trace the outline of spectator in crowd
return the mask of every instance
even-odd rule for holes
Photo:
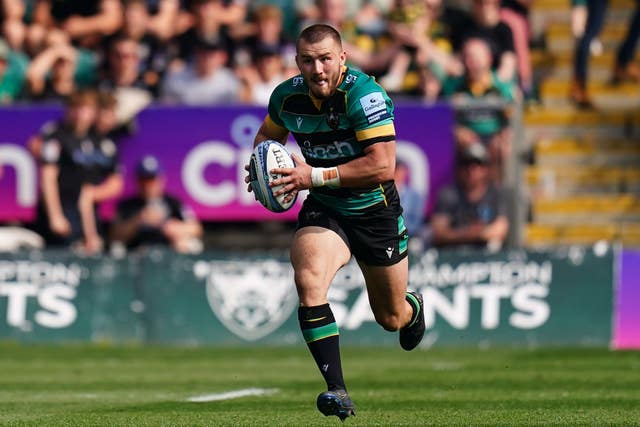
[[[285,68],[282,59],[281,52],[278,45],[265,45],[259,44],[253,50],[254,65],[242,68],[237,71],[241,81],[242,85],[240,96],[241,101],[246,103],[267,106],[271,94],[277,85],[288,78],[285,74]]]
[[[410,182],[410,171],[408,165],[401,160],[396,160],[396,165],[394,177],[394,181],[399,194],[401,203],[403,210],[403,214],[404,222],[410,236],[418,236],[423,226],[424,219],[425,201],[421,195],[417,192]]]
[[[108,49],[107,63],[100,84],[101,89],[116,90],[125,89],[132,90],[139,93],[143,96],[156,95],[159,82],[159,76],[145,74],[141,56],[141,45],[134,39],[124,34],[120,34],[113,38],[110,42]]]
[[[13,103],[22,93],[24,87],[26,71],[28,66],[28,59],[22,53],[12,51],[4,39],[0,38],[0,105]]]
[[[373,35],[362,32],[358,27],[356,21],[347,14],[349,1],[343,0],[316,0],[316,6],[317,14],[313,13],[316,18],[302,23],[301,28],[317,22],[330,25],[339,31],[342,36],[342,42],[344,50],[349,53],[347,59],[349,65],[354,66],[369,74],[376,76],[386,71],[400,48],[399,44],[381,36],[383,30]]]
[[[508,25],[512,32],[517,64],[517,71],[520,89],[528,100],[533,94],[533,77],[529,46],[530,40],[529,9],[534,0],[501,0],[501,6],[500,17],[503,22]]]
[[[97,78],[95,59],[88,51],[77,49],[67,43],[60,43],[45,49],[32,60],[26,74],[29,98],[33,100],[62,101],[71,94],[81,88],[95,82]]]
[[[220,39],[215,42],[205,39],[199,39],[195,44],[195,59],[187,68],[167,74],[162,89],[162,97],[165,101],[181,103],[189,105],[208,105],[233,103],[239,101],[240,89],[240,82],[231,70],[225,66],[228,58],[226,45]]]
[[[104,37],[115,33],[120,28],[122,21],[121,0],[92,0],[72,1],[36,0],[33,12],[33,24],[29,30],[28,41],[32,52],[37,52],[49,45],[64,42],[72,42],[83,47],[94,48],[98,46]]]
[[[185,32],[177,38],[178,48],[178,54],[180,63],[172,65],[172,68],[185,65],[192,61],[195,55],[196,46],[201,40],[205,40],[211,43],[218,43],[224,46],[227,51],[227,60],[232,57],[232,53],[233,46],[230,39],[228,30],[223,21],[222,12],[223,6],[221,0],[192,0],[190,9],[193,19],[193,25]]]
[[[633,61],[638,41],[640,37],[640,1],[636,0],[636,6],[624,39],[618,48],[616,56],[616,60],[613,74],[611,79],[613,84],[618,84],[625,81],[640,82],[640,67],[637,63]]]
[[[488,153],[482,144],[477,143],[461,149],[458,155],[456,169],[456,180],[455,184],[441,189],[437,197],[435,209],[430,221],[433,244],[438,247],[458,247],[485,248],[492,251],[498,250],[503,246],[508,234],[509,227],[506,202],[502,191],[491,182]]]
[[[433,75],[439,76],[442,86],[441,94],[452,101],[457,110],[454,130],[456,143],[463,148],[478,142],[484,144],[491,153],[493,176],[497,181],[501,181],[503,160],[509,156],[511,148],[511,134],[505,104],[515,99],[513,83],[501,80],[491,68],[492,56],[488,43],[483,38],[468,38],[464,44],[462,51],[462,59],[464,67],[464,75],[460,77],[448,76],[444,75],[436,63],[431,63]]]
[[[167,41],[176,34],[176,25],[180,8],[180,0],[144,0],[148,14],[150,15],[147,24],[147,28],[150,33],[161,41],[165,42]]]
[[[39,156],[41,196],[36,219],[37,227],[49,245],[77,246],[87,253],[95,253],[101,251],[103,242],[97,217],[96,204],[119,195],[123,187],[122,178],[118,170],[116,145],[109,138],[98,138],[93,131],[97,113],[97,97],[94,91],[81,91],[73,94],[68,98],[65,116],[61,122],[45,124],[41,134],[33,137],[29,144],[32,151]]]
[[[27,30],[26,26],[23,20],[26,10],[26,6],[24,0],[1,0],[0,5],[0,22],[1,26],[0,30],[0,34],[3,34],[11,48],[17,50],[22,50]]]
[[[501,20],[500,7],[500,0],[473,0],[471,14],[467,19],[456,22],[457,28],[451,34],[454,51],[461,52],[466,40],[470,38],[482,38],[486,40],[490,47],[492,54],[492,69],[496,70],[496,74],[499,79],[506,82],[514,81],[516,77],[517,63],[512,32],[508,25]]]
[[[295,64],[295,46],[290,41],[286,39],[283,30],[283,15],[281,10],[273,5],[265,4],[256,7],[252,14],[252,22],[247,23],[245,27],[236,31],[232,28],[232,37],[243,39],[239,46],[235,49],[233,60],[234,67],[242,73],[244,68],[251,67],[256,59],[255,55],[261,51],[278,51],[281,58],[280,62],[285,69],[285,75],[289,77],[297,74],[298,70]]]
[[[169,195],[165,192],[165,180],[160,164],[154,156],[145,156],[136,167],[137,181],[137,194],[123,200],[118,204],[116,216],[112,228],[111,237],[114,242],[120,242],[130,249],[154,245],[170,245],[174,250],[184,253],[193,253],[198,252],[203,248],[200,239],[202,232],[201,225],[191,210],[176,198]]]
[[[443,8],[442,0],[410,1],[396,0],[389,17],[389,31],[402,47],[394,57],[387,74],[380,79],[380,84],[390,92],[412,92],[419,89],[420,75],[420,70],[424,64],[431,60],[439,62],[446,72],[452,74],[461,74],[461,67],[459,61],[451,55],[452,47],[439,21]]]
[[[597,37],[601,30],[605,20],[607,5],[607,0],[586,0],[586,19],[584,25],[584,30],[579,29],[577,32],[578,36],[575,41],[574,49],[573,68],[573,78],[570,89],[569,98],[578,108],[588,109],[593,108],[593,103],[587,89],[589,58],[592,44]],[[580,3],[585,3],[581,1],[574,1],[573,4]]]
[[[138,63],[139,67],[139,73],[142,79],[145,83],[153,92],[158,86],[169,63],[169,53],[167,49],[165,41],[157,36],[150,30],[153,18],[148,11],[148,7],[145,0],[125,0],[123,12],[123,26],[119,34],[129,38],[137,42],[139,59]],[[162,17],[161,22],[168,18]],[[158,6],[161,6],[166,2],[164,1]],[[163,33],[168,31],[162,28]]]

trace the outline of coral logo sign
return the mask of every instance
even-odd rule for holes
[[[81,275],[81,268],[74,264],[67,265],[60,263],[17,261],[0,261],[0,309],[4,308],[4,321],[8,326],[27,331],[33,330],[34,324],[44,328],[57,329],[68,327],[74,323],[77,317],[77,311],[74,301],[76,297]]]

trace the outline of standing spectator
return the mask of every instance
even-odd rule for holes
[[[102,242],[95,204],[119,195],[123,186],[122,178],[117,169],[117,148],[113,142],[107,138],[97,138],[92,129],[97,115],[97,95],[91,91],[80,91],[69,96],[64,118],[61,122],[45,124],[42,134],[34,137],[30,142],[30,147],[34,153],[38,155],[41,163],[40,174],[41,195],[36,221],[37,227],[49,245],[61,245],[66,246],[77,244],[88,253],[98,252],[102,247]]]
[[[500,17],[504,23],[508,25],[512,32],[515,52],[517,61],[517,71],[519,79],[519,84],[524,96],[529,99],[532,95],[533,89],[533,77],[529,46],[530,38],[529,9],[534,0],[502,0],[501,5]]]
[[[419,236],[424,220],[425,201],[410,183],[410,171],[408,165],[401,160],[397,160],[394,177],[394,181],[400,197],[400,201],[403,209],[403,214],[404,222],[410,236]]]
[[[20,96],[23,90],[26,72],[28,65],[28,58],[19,52],[13,52],[3,38],[0,38],[0,104],[10,104]]]
[[[640,67],[633,61],[638,41],[640,37],[640,0],[636,0],[636,7],[624,39],[618,48],[615,66],[612,78],[612,83],[617,84],[627,80],[635,82],[640,82]]]
[[[573,78],[570,89],[569,98],[578,108],[588,109],[593,108],[593,103],[587,89],[589,60],[592,42],[594,41],[600,32],[604,23],[605,19],[608,0],[586,0],[586,21],[583,33],[578,36],[575,41],[573,64]]]
[[[176,102],[191,105],[208,105],[233,103],[239,100],[240,83],[232,71],[225,66],[228,58],[226,46],[221,40],[214,42],[204,39],[199,39],[196,44],[194,61],[185,69],[168,73],[163,84],[162,95],[163,99],[170,102]]]
[[[489,156],[482,144],[473,144],[461,150],[458,156],[456,168],[456,184],[444,188],[439,192],[434,212],[431,219],[432,238],[435,245],[441,247],[467,247],[484,248],[494,251],[499,249],[504,245],[509,229],[506,202],[502,191],[491,183],[489,165]]]
[[[74,1],[36,0],[33,13],[33,24],[30,30],[29,40],[31,51],[36,52],[49,45],[61,42],[69,42],[89,48],[98,47],[103,37],[113,34],[120,28],[122,21],[121,4],[119,0],[90,0]]]
[[[202,227],[192,211],[176,198],[165,193],[165,179],[157,158],[150,156],[145,156],[136,167],[137,181],[137,194],[123,200],[118,204],[116,217],[113,224],[111,235],[113,241],[124,243],[129,250],[150,245],[169,245],[178,252],[189,253],[199,252],[203,246],[200,240],[202,233]]]

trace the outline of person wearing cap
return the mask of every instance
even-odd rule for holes
[[[0,104],[10,104],[20,96],[24,87],[26,78],[26,72],[28,65],[28,59],[23,53],[12,51],[7,43],[4,39],[0,38]]]
[[[169,245],[178,252],[189,253],[199,252],[202,248],[201,238],[202,234],[202,226],[191,209],[176,198],[166,193],[165,188],[166,183],[165,176],[157,158],[150,156],[144,156],[136,166],[137,189],[136,194],[119,202],[116,211],[116,216],[112,225],[111,234],[112,241],[121,243],[129,249],[158,245]]]
[[[236,103],[239,99],[240,83],[236,76],[226,65],[228,58],[227,47],[223,38],[219,37],[215,39],[203,38],[196,39],[194,59],[186,68],[175,71],[171,71],[165,76],[161,97],[167,102],[191,105],[208,105]]]
[[[509,230],[509,222],[507,216],[507,205],[503,192],[492,183],[490,174],[489,155],[485,147],[480,142],[461,149],[457,156],[456,169],[456,181],[453,185],[442,188],[438,194],[435,208],[430,221],[432,233],[432,240],[434,245],[440,247],[462,247],[485,248],[491,250],[498,250],[503,246]]]

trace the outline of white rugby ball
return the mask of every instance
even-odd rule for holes
[[[250,182],[256,199],[265,207],[269,210],[275,212],[283,212],[291,208],[297,199],[297,195],[291,200],[285,203],[284,199],[286,194],[280,195],[276,197],[272,194],[276,192],[283,186],[270,187],[269,183],[281,177],[281,174],[271,174],[270,171],[275,168],[293,168],[295,165],[290,155],[283,145],[276,141],[272,140],[266,140],[259,143],[255,148],[251,156],[249,167],[249,172]]]

